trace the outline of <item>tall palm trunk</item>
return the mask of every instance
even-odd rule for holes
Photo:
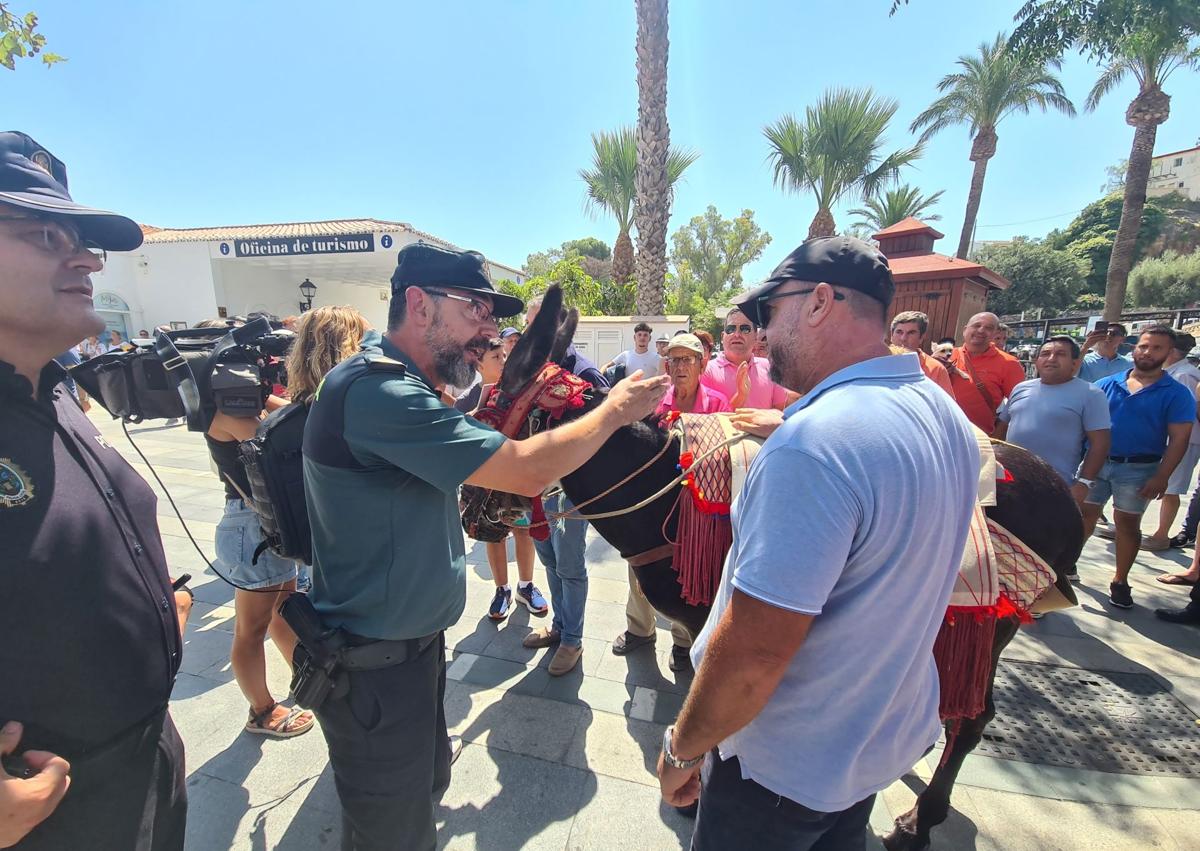
[[[989,160],[995,155],[998,138],[994,128],[984,126],[979,128],[974,139],[969,159],[975,163],[971,182],[960,240],[956,256],[961,259],[966,259],[972,243],[988,164]]]
[[[820,237],[825,237],[834,236],[836,232],[836,223],[829,209],[819,208],[810,225],[807,238],[810,239]]]
[[[625,284],[634,277],[635,269],[634,246],[628,230],[621,230],[614,244],[612,270],[614,281],[619,284]]]
[[[639,100],[637,134],[637,163],[634,219],[638,234],[637,267],[637,310],[640,315],[659,315],[663,312],[665,275],[667,267],[666,234],[670,210],[670,185],[668,180],[667,163],[670,140],[666,109],[668,43],[668,0],[636,0],[637,28],[636,61]]]
[[[1133,263],[1137,237],[1140,230],[1158,125],[1169,117],[1170,97],[1156,87],[1142,92],[1132,101],[1126,113],[1126,122],[1136,128],[1127,167],[1122,212],[1110,259],[1106,281],[1104,319],[1111,322],[1119,320],[1124,305],[1128,276]]]

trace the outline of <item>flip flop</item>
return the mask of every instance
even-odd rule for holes
[[[256,715],[251,710],[249,719],[244,729],[249,733],[276,738],[288,738],[300,735],[309,731],[314,725],[313,713],[294,706],[284,718],[275,723],[271,723],[271,718],[278,703],[273,703],[269,708]]]
[[[1185,576],[1177,574],[1163,574],[1156,577],[1157,581],[1167,585],[1194,586],[1197,584],[1196,580],[1189,579]]]

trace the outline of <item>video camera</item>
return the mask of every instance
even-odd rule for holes
[[[273,384],[287,384],[282,362],[294,339],[293,333],[275,325],[265,317],[260,317],[235,328],[199,328],[156,333],[153,345],[140,345],[127,350],[100,355],[70,369],[71,378],[113,416],[136,424],[151,419],[186,418],[189,431],[206,432],[216,411],[242,417],[256,416],[262,411]]]

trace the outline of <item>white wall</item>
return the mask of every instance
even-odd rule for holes
[[[689,328],[689,317],[681,315],[653,317],[580,317],[573,341],[576,348],[600,367],[623,351],[632,349],[634,345],[634,327],[643,320],[652,327],[652,343],[661,333],[671,337],[677,330]]]
[[[94,292],[114,292],[129,304],[132,329],[149,328],[175,321],[183,321],[191,325],[203,319],[216,317],[216,310],[207,243],[174,243],[143,247],[133,252],[111,254],[104,270],[92,276]]]
[[[1177,155],[1172,155],[1153,161],[1147,193],[1150,197],[1177,192],[1192,200],[1200,199],[1200,151],[1192,151]],[[1182,165],[1174,165],[1177,159],[1183,159]]]

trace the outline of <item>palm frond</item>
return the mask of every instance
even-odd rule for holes
[[[1119,86],[1131,70],[1130,62],[1124,59],[1117,59],[1107,65],[1101,75],[1091,89],[1085,101],[1085,111],[1091,112],[1096,109],[1103,97]]]

